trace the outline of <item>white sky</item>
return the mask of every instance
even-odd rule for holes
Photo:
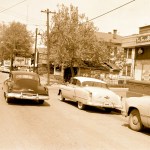
[[[35,31],[36,26],[39,30],[44,30],[44,27],[46,30],[46,14],[42,13],[41,14],[41,10],[49,9],[49,10],[58,12],[57,11],[57,4],[65,4],[63,5],[68,6],[73,3],[73,6],[77,6],[80,14],[84,13],[89,19],[91,19],[98,16],[103,14],[124,4],[129,2],[133,0],[77,0],[27,0],[24,2],[14,7],[3,12],[1,12],[1,11],[10,7],[18,3],[24,1],[22,0],[0,0],[0,22],[8,23],[14,21],[18,21],[27,25],[29,29]],[[100,32],[111,32],[114,30],[112,29],[117,29],[117,33],[120,35],[125,36],[133,34],[137,34],[139,31],[139,27],[147,25],[150,25],[150,0],[136,0],[131,3],[123,7],[103,16],[94,20],[93,21],[95,26],[98,27]]]

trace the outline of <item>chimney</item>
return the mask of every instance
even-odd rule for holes
[[[114,29],[113,32],[113,38],[116,39],[117,34],[117,30]]]

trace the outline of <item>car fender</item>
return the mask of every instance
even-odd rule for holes
[[[147,126],[148,122],[148,109],[146,105],[146,103],[142,103],[142,102],[139,97],[130,97],[132,98],[127,98],[126,103],[126,107],[127,115],[129,116],[131,112],[133,109],[137,109],[139,112],[141,119],[142,122],[144,126]]]

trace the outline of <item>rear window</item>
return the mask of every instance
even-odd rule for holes
[[[26,79],[39,80],[39,77],[37,76],[25,74],[18,74],[17,76],[16,74],[14,78],[17,80],[18,79]]]

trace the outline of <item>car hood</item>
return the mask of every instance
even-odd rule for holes
[[[144,104],[150,105],[150,96],[142,96],[140,97],[132,97],[126,98],[126,103],[129,105],[134,105],[132,106],[137,105],[143,104],[146,105]]]
[[[84,87],[84,89],[92,93],[92,94],[95,98],[99,98],[102,97],[100,98],[107,97],[108,97],[112,99],[120,99],[120,97],[115,93],[109,89],[105,88],[95,87]]]

